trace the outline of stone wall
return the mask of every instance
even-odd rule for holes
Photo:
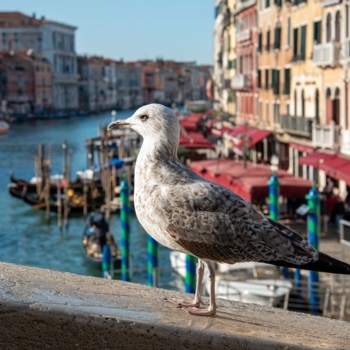
[[[218,300],[219,310],[216,317],[197,317],[189,315],[168,303],[162,302],[163,297],[173,297],[191,299],[190,295],[128,283],[114,281],[4,263],[0,263],[0,349],[150,349],[253,349],[257,350],[286,349],[350,349],[350,324],[345,322],[248,304]]]

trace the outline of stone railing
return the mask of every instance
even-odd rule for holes
[[[162,301],[165,296],[191,300],[194,296],[135,284],[77,275],[4,263],[0,263],[0,346],[1,350],[14,349],[211,349],[266,349],[348,349],[350,342],[349,323],[251,304],[218,300],[218,314],[214,317],[204,317],[192,316],[180,310],[176,306]],[[208,305],[208,298],[204,298],[204,303]]]
[[[319,44],[314,46],[313,55],[313,63],[318,66],[334,66],[338,64],[339,65],[341,44],[340,43],[328,42],[330,43]]]
[[[340,127],[332,123],[328,125],[320,125],[313,122],[312,129],[312,142],[314,147],[325,148],[337,151],[339,150],[340,138]]]

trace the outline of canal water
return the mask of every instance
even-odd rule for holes
[[[69,119],[34,121],[12,124],[8,133],[0,136],[0,261],[36,267],[46,268],[85,275],[100,276],[101,272],[90,266],[83,255],[81,248],[81,237],[85,222],[84,217],[76,217],[70,218],[68,231],[60,233],[57,227],[57,218],[55,214],[51,213],[51,223],[47,224],[45,220],[45,211],[33,209],[27,204],[9,194],[8,189],[9,177],[12,170],[17,178],[29,179],[34,176],[34,157],[38,152],[38,143],[45,143],[46,150],[51,143],[52,153],[52,174],[62,174],[62,143],[65,139],[73,155],[72,170],[72,179],[75,179],[75,172],[86,168],[86,152],[84,142],[86,138],[97,136],[98,130],[98,125],[107,125],[111,120],[110,112],[96,116],[74,117]],[[132,282],[147,284],[147,235],[133,213],[131,220],[131,227],[130,248],[132,256]],[[159,256],[160,276],[159,281],[160,287],[183,290],[183,282],[171,268],[168,248],[159,247]],[[110,223],[110,231],[120,243],[120,228],[119,215],[113,213]],[[127,118],[132,112],[124,111],[118,113],[117,118]]]

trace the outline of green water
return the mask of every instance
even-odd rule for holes
[[[66,140],[68,144],[68,149],[73,152],[72,173],[72,178],[75,178],[75,172],[86,168],[86,155],[84,143],[84,139],[97,136],[98,124],[107,125],[111,120],[110,112],[98,116],[76,117],[68,119],[25,122],[11,125],[9,132],[5,135],[0,135],[0,261],[36,267],[40,267],[86,275],[100,276],[101,272],[91,267],[85,259],[81,250],[81,237],[85,222],[84,217],[76,217],[70,218],[68,232],[64,231],[60,233],[57,226],[57,218],[55,214],[51,213],[51,223],[46,225],[45,216],[45,211],[35,210],[19,199],[11,196],[8,192],[9,175],[12,170],[17,178],[29,179],[34,176],[34,156],[38,153],[38,143],[44,143],[47,149],[50,143],[52,150],[52,174],[62,173],[62,141]],[[133,214],[131,221],[131,230],[130,249],[132,253],[132,282],[147,284],[147,235]],[[169,250],[160,246],[159,253],[160,277],[159,281],[161,287],[174,289],[183,288],[182,280],[172,271],[169,258]],[[113,214],[110,223],[111,232],[119,243],[119,215]],[[117,118],[127,118],[133,112],[119,112]]]

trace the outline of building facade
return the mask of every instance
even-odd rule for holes
[[[1,51],[14,50],[30,50],[36,55],[45,57],[51,63],[53,84],[52,93],[53,109],[63,111],[78,109],[78,87],[77,64],[77,59],[75,51],[75,33],[76,27],[52,21],[49,21],[44,18],[36,19],[35,14],[31,17],[18,12],[0,12],[0,36],[2,40],[0,48]]]

